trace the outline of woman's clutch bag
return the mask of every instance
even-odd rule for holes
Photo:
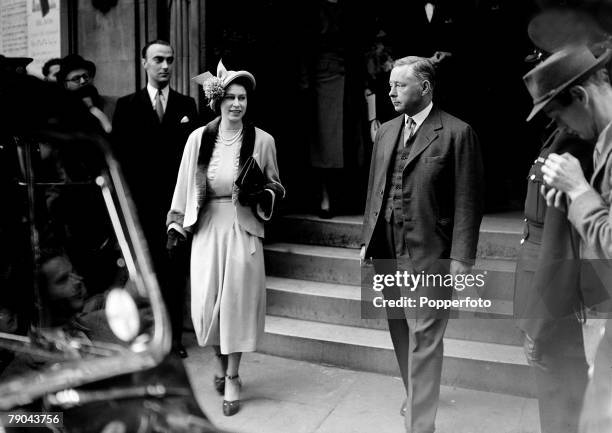
[[[265,177],[256,160],[251,156],[250,156],[240,171],[235,182],[236,186],[242,191],[247,192],[256,192],[263,189],[265,182]]]

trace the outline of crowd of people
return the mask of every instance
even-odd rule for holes
[[[241,383],[239,372],[242,353],[255,351],[263,334],[265,314],[264,225],[286,192],[280,180],[274,138],[249,121],[249,103],[256,88],[256,78],[246,70],[228,70],[220,61],[215,74],[207,72],[195,78],[216,118],[202,127],[195,100],[169,88],[174,66],[174,50],[168,42],[156,39],[143,46],[141,62],[147,77],[146,87],[119,99],[113,109],[94,87],[95,65],[76,54],[48,61],[42,69],[46,81],[56,82],[84,104],[99,130],[110,137],[129,187],[172,323],[174,352],[184,358],[188,355],[181,341],[186,289],[191,291],[191,317],[199,346],[211,346],[216,356],[214,387],[223,397],[223,413],[229,417],[239,411]],[[612,331],[608,320],[590,372],[581,328],[589,312],[609,313],[610,260],[612,256],[612,174],[612,91],[609,69],[612,51],[598,51],[585,46],[570,46],[540,61],[523,79],[534,104],[527,122],[542,112],[552,120],[530,173],[525,205],[525,222],[515,282],[515,315],[524,334],[526,357],[535,371],[542,433],[612,431],[612,390],[609,371],[612,358]],[[470,273],[475,262],[483,205],[483,164],[477,133],[469,124],[442,110],[434,96],[437,87],[435,58],[410,56],[388,61],[390,103],[398,116],[375,128],[363,226],[362,260],[373,259],[377,273],[394,273],[400,266],[409,271],[457,275]],[[443,363],[443,339],[449,318],[448,310],[421,309],[415,317],[388,309],[388,325],[406,394],[401,410],[408,433],[434,433]],[[50,282],[59,271],[72,275],[71,264],[60,256],[49,256],[46,269]],[[447,287],[422,287],[428,295],[450,300],[453,290]],[[331,217],[326,179],[323,175],[321,217]],[[387,299],[397,299],[401,294],[399,287],[387,287],[383,292]],[[83,310],[82,298],[68,308]]]
[[[264,329],[265,305],[265,278],[262,241],[264,234],[263,222],[270,219],[276,202],[284,197],[284,189],[279,179],[274,138],[248,121],[247,107],[256,83],[254,76],[246,71],[229,71],[220,63],[216,75],[204,78],[205,74],[195,78],[204,87],[210,107],[218,117],[207,125],[199,127],[199,117],[194,99],[174,91],[169,85],[174,66],[174,52],[169,43],[156,39],[142,48],[142,63],[147,75],[147,87],[117,100],[111,129],[93,112],[104,131],[109,132],[132,196],[172,323],[173,351],[185,358],[187,353],[181,341],[186,287],[189,275],[191,295],[191,316],[199,345],[213,347],[218,361],[214,382],[216,390],[224,396],[223,412],[230,417],[240,409],[240,386],[239,368],[242,352],[254,352]],[[68,63],[62,58],[58,75],[67,89],[76,84],[81,95],[95,94],[90,83],[96,70],[90,62],[79,58]],[[251,158],[253,171],[261,174],[262,182],[237,188],[235,179]]]

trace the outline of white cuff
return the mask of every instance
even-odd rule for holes
[[[275,200],[275,194],[273,190],[265,188],[267,189],[263,190],[266,191],[270,193],[272,197],[269,212],[266,213],[262,208],[260,204],[258,203],[257,202],[256,210],[258,215],[261,219],[265,221],[269,221],[271,218],[273,212]]]
[[[186,238],[187,238],[187,233],[184,228],[179,225],[178,223],[174,222],[173,222],[168,226],[167,231],[168,232],[172,229],[174,229]]]

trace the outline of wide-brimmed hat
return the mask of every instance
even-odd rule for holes
[[[7,57],[0,54],[0,71],[5,71],[14,73],[17,72],[24,72],[27,65],[31,63],[34,59],[27,57]]]
[[[202,73],[192,78],[196,83],[202,85],[206,96],[209,101],[210,108],[213,108],[215,101],[222,97],[223,97],[225,90],[232,82],[239,78],[244,77],[251,83],[253,89],[255,89],[256,83],[254,76],[250,72],[243,70],[237,71],[227,70],[220,60],[217,67],[217,72],[216,76],[209,72]]]
[[[77,54],[70,54],[61,59],[60,66],[60,70],[57,75],[59,83],[60,82],[64,81],[69,72],[79,69],[84,69],[89,72],[89,75],[93,78],[96,72],[96,67],[94,63],[85,59]]]
[[[553,54],[535,67],[522,78],[533,100],[533,108],[526,120],[529,121],[556,96],[571,85],[598,69],[603,68],[605,63],[609,60],[612,54],[611,50],[606,51],[597,59],[585,45],[567,47]]]

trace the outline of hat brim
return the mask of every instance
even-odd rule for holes
[[[65,69],[67,73],[79,69],[83,69],[87,70],[90,74],[91,75],[95,75],[96,71],[96,68],[94,63],[90,61],[86,60],[82,61],[68,64]]]
[[[242,70],[240,71],[230,71],[227,76],[223,80],[224,86],[226,87],[230,85],[234,81],[239,78],[246,77],[251,83],[253,91],[256,86],[256,82],[254,76],[250,73],[246,71]]]
[[[33,60],[33,58],[25,57],[9,57],[1,56],[0,59],[0,66],[3,65],[7,65],[11,67],[24,67],[30,64]]]
[[[534,105],[526,120],[528,122],[534,118],[537,113],[538,113],[549,103],[564,90],[575,82],[597,69],[612,58],[612,49],[609,49],[597,58],[596,62],[584,71],[564,83],[549,93],[545,98]]]
[[[232,82],[237,79],[241,77],[245,77],[249,80],[251,84],[253,89],[255,89],[256,83],[254,76],[250,73],[246,71],[229,71],[229,73],[224,77],[222,81],[225,88]],[[203,85],[209,78],[214,77],[214,76],[211,72],[206,72],[191,78],[191,80],[195,82],[199,85]]]
[[[69,73],[80,69],[84,69],[88,72],[92,79],[96,76],[96,68],[94,63],[90,61],[85,60],[83,61],[79,61],[60,65],[60,75],[59,75],[61,82],[65,79]]]

